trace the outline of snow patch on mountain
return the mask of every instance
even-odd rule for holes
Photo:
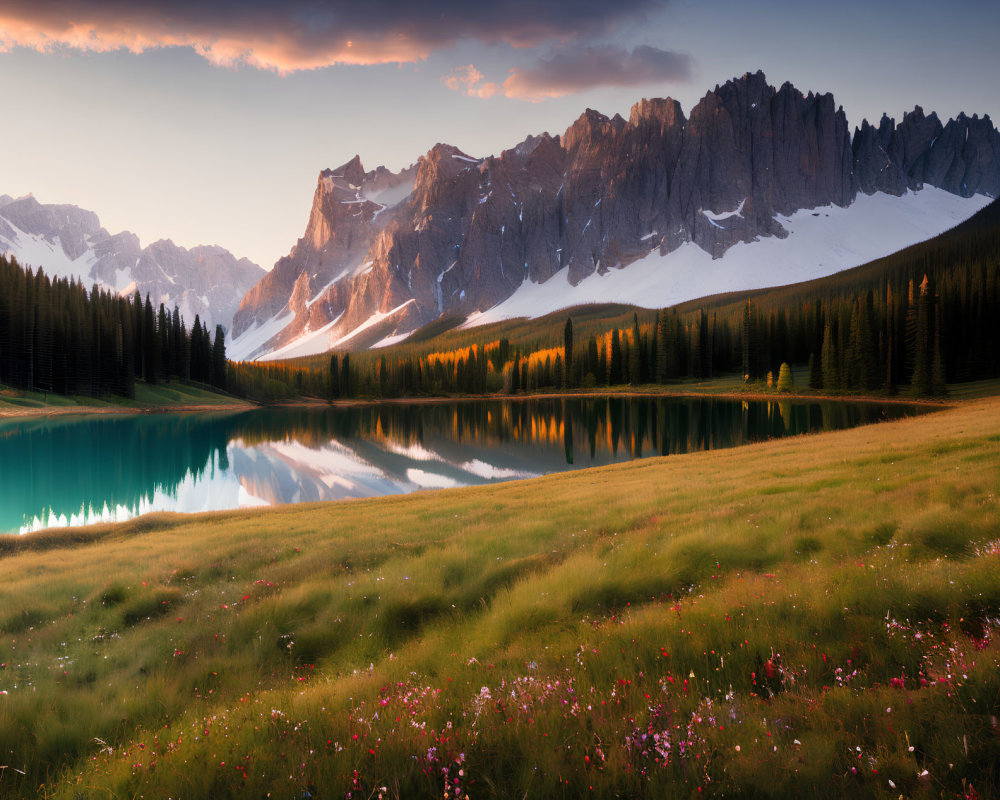
[[[76,258],[71,258],[63,249],[57,236],[52,241],[42,236],[25,232],[8,220],[10,230],[6,236],[0,233],[0,254],[17,259],[22,265],[41,266],[50,278],[65,278],[70,280],[89,274],[97,259],[95,254],[91,249]],[[118,289],[124,287],[108,287]]]
[[[53,279],[80,280],[88,290],[95,284],[102,289],[125,295],[139,293],[156,307],[162,303],[169,313],[176,306],[189,327],[197,315],[211,329],[218,323],[228,330],[241,298],[265,273],[260,267],[245,259],[237,259],[225,249],[215,246],[199,246],[188,250],[168,240],[160,240],[142,249],[138,237],[129,232],[111,234],[101,227],[97,214],[74,206],[41,204],[31,194],[14,200],[4,194],[0,209],[0,254],[15,258],[23,266],[42,270]]]
[[[743,209],[747,198],[743,198],[739,203],[736,209],[733,211],[721,213],[715,213],[708,210],[702,210],[702,214],[716,227],[724,227],[718,224],[718,223],[734,217],[742,217]]]
[[[268,354],[267,360],[292,358],[324,352],[330,348],[328,344],[329,332],[341,318],[339,314],[335,319],[315,331],[307,331],[302,335],[276,350]]]
[[[236,361],[245,360],[262,347],[272,338],[282,331],[293,319],[293,314],[286,308],[284,312],[280,312],[267,321],[255,325],[227,343],[227,356],[232,360]]]
[[[860,196],[846,209],[834,205],[798,211],[789,216],[776,218],[788,233],[788,238],[766,237],[730,247],[721,258],[714,259],[705,250],[690,242],[665,255],[655,251],[624,268],[593,275],[572,286],[565,268],[542,284],[526,279],[509,298],[485,312],[470,315],[463,328],[519,317],[537,317],[578,304],[618,302],[653,308],[665,307],[722,292],[770,288],[778,277],[782,285],[824,277],[891,254],[914,243],[932,238],[960,223],[990,203],[992,199],[981,194],[966,199],[931,186],[897,197],[881,193]]]
[[[345,333],[333,332],[342,314],[315,331],[308,329],[273,351],[262,353],[260,352],[269,340],[279,334],[293,319],[293,315],[287,310],[261,325],[250,329],[227,344],[227,353],[232,360],[246,360],[250,359],[263,361],[294,358],[324,353],[337,348],[350,349],[352,342],[362,336],[381,323],[390,321],[416,302],[411,299],[386,312],[375,312],[363,322]],[[406,338],[415,328],[411,325],[404,331],[395,331],[378,340],[377,346],[386,346]]]

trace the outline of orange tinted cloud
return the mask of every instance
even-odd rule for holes
[[[5,0],[0,7],[0,50],[22,46],[45,52],[65,48],[96,52],[125,50],[137,53],[164,47],[191,47],[215,65],[243,64],[284,73],[339,64],[367,64],[420,61],[436,50],[464,38],[490,42],[506,42],[518,47],[609,31],[624,19],[637,18],[663,0],[621,0],[613,5],[600,0],[577,0],[572,5],[559,0],[423,0],[382,0],[378,3],[355,0],[227,0],[155,0],[145,3],[123,0]],[[488,83],[474,91],[490,92]]]
[[[468,95],[483,98],[488,98],[498,93],[500,89],[495,82],[483,82],[484,75],[472,64],[454,68],[449,74],[442,77],[441,81],[451,90],[460,91]]]

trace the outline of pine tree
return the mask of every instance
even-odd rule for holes
[[[821,356],[821,362],[823,386],[824,391],[837,391],[840,387],[840,380],[837,365],[837,357],[832,326],[832,322],[828,320],[824,329]]]
[[[610,385],[617,385],[623,383],[622,348],[618,329],[616,328],[612,331],[610,361],[608,369],[609,375],[608,380]]]
[[[822,373],[819,361],[816,356],[812,351],[809,355],[808,369],[809,367],[809,388],[814,389],[821,389],[823,386]]]
[[[665,382],[667,375],[667,358],[666,335],[665,327],[666,321],[666,312],[662,309],[657,313],[655,335],[654,339],[655,347],[655,382],[661,384]]]
[[[790,366],[787,362],[782,362],[780,366],[778,379],[777,382],[777,390],[780,392],[790,392],[794,385],[792,372]]]
[[[744,308],[742,324],[742,371],[744,381],[749,381],[756,376],[755,361],[756,353],[752,350],[755,336],[755,323],[752,303],[749,298]]]
[[[565,372],[563,382],[567,388],[571,388],[573,384],[572,378],[573,372],[573,331],[572,320],[568,316],[564,329],[564,368]]]
[[[939,299],[935,297],[935,307],[932,361],[931,388],[934,395],[941,396],[947,394],[944,365],[941,347],[941,304]]]
[[[635,311],[633,317],[632,335],[631,339],[628,364],[629,368],[628,380],[631,385],[639,385],[641,378],[641,347],[638,318]]]
[[[885,389],[888,395],[896,394],[896,387],[895,372],[897,368],[897,361],[895,327],[895,306],[892,289],[892,284],[888,283],[886,287],[886,346],[885,350],[886,356]]]
[[[331,400],[339,398],[340,394],[340,372],[337,353],[333,353],[330,358],[329,375],[330,393],[329,395]]]
[[[227,386],[227,362],[225,352],[225,338],[224,331],[221,325],[217,325],[215,331],[215,337],[211,353],[212,369],[213,373],[211,383],[222,390],[226,390]]]
[[[191,380],[199,382],[207,382],[207,365],[206,361],[203,357],[203,351],[207,348],[203,340],[203,331],[199,315],[196,314],[192,330],[190,343],[190,374]]]
[[[342,396],[347,397],[353,397],[352,391],[353,389],[351,377],[350,360],[349,354],[345,354],[342,361],[341,370],[341,377],[340,384]]]
[[[586,373],[592,375],[595,383],[603,383],[600,367],[596,337],[592,335],[588,338],[587,353],[587,362]]]
[[[384,398],[388,396],[388,368],[385,355],[383,354],[380,358],[377,365],[377,378],[379,386],[379,390],[380,396]]]
[[[161,303],[158,310],[156,327],[157,345],[157,358],[159,369],[158,378],[165,381],[169,378],[170,370],[170,334],[167,314],[163,303]]]
[[[143,345],[145,349],[144,356],[144,379],[149,383],[155,383],[160,373],[159,356],[159,349],[157,344],[155,318],[153,308],[148,294],[147,293],[143,315]]]
[[[918,396],[926,396],[931,394],[933,389],[931,360],[932,356],[931,322],[931,300],[928,277],[924,274],[924,278],[920,285],[916,306],[914,337],[911,346],[912,350],[913,370],[911,381],[911,393]]]

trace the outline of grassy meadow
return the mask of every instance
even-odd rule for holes
[[[245,400],[211,390],[200,385],[178,382],[151,384],[139,381],[135,385],[135,398],[127,398],[110,395],[100,399],[88,396],[65,396],[49,392],[27,391],[0,388],[0,416],[5,415],[88,412],[99,410],[113,411],[123,409],[159,410],[173,407],[247,405]]]
[[[1000,398],[984,398],[915,419],[725,450],[659,458],[505,484],[379,499],[194,516],[152,514],[129,523],[0,539],[0,796],[68,798],[308,798],[844,797],[1000,797]]]

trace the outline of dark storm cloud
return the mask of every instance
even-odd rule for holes
[[[485,42],[506,42],[518,47],[604,34],[626,20],[635,20],[663,5],[665,0],[578,0],[570,4],[562,0],[369,0],[220,0],[211,3],[198,0],[155,0],[141,4],[130,0],[0,0],[0,47],[26,46],[44,51],[64,47],[95,51],[125,49],[137,52],[159,47],[190,46],[215,64],[240,64],[287,72],[339,63],[362,64],[416,61],[459,40],[471,38]]]
[[[685,81],[691,78],[692,61],[689,56],[648,46],[638,46],[632,51],[615,45],[570,47],[547,59],[539,58],[534,66],[513,69],[501,89],[506,96],[534,101],[538,101],[599,87],[624,87],[671,81]]]

